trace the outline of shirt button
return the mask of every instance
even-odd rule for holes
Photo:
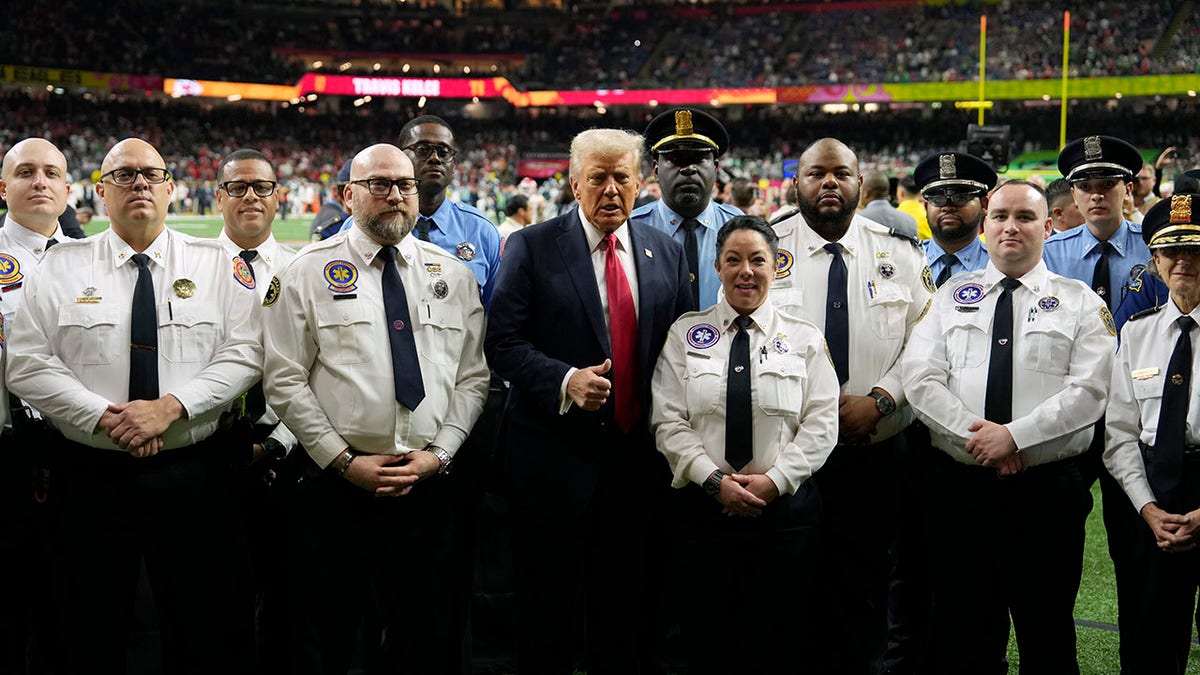
[[[346,321],[350,320],[349,319],[349,315],[348,314],[344,314],[343,316],[343,320]]]

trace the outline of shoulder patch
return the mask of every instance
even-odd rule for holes
[[[936,288],[931,270],[928,265],[924,265],[921,274],[921,278],[924,286],[927,291],[932,294],[936,292]]]
[[[6,285],[20,281],[24,276],[19,262],[14,256],[7,254],[0,254],[0,284]]]
[[[789,251],[782,248],[777,248],[777,267],[775,275],[775,279],[788,278],[791,274],[791,269],[794,263],[794,255]]]
[[[274,305],[278,300],[281,293],[281,283],[278,276],[274,276],[270,283],[262,304],[263,307],[269,307]]]
[[[1158,305],[1141,310],[1131,315],[1126,321],[1133,321],[1152,316],[1163,309],[1166,305]]]
[[[1115,337],[1117,336],[1117,332],[1113,316],[1110,310],[1105,306],[1101,306],[1099,310],[1099,316],[1111,336]]]
[[[928,314],[932,304],[932,298],[928,298],[924,308],[914,322],[914,326],[920,323]]]

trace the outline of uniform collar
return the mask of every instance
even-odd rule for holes
[[[110,228],[103,233],[107,239],[107,243],[114,267],[119,267],[129,262],[136,251],[122,239]],[[159,266],[164,266],[172,238],[172,230],[164,227],[154,241],[143,251],[150,259],[154,263]]]
[[[45,252],[45,248],[49,238],[43,236],[39,233],[27,228],[16,221],[11,215],[6,219],[4,227],[0,229],[8,239],[28,250],[36,256],[40,257]],[[61,243],[67,239],[58,223],[52,237]]]
[[[355,252],[366,265],[370,266],[378,255],[383,246],[371,238],[356,225],[347,232],[347,242],[350,248]],[[415,238],[409,234],[401,240],[396,246],[398,250],[397,260],[398,264],[406,265],[411,263],[416,252]]]
[[[686,218],[676,213],[666,205],[665,200],[660,199],[656,202],[655,206],[659,211],[663,221],[674,227],[672,231],[676,231],[681,228]],[[696,220],[704,227],[708,229],[717,229],[716,219],[713,214],[716,208],[715,203],[710,199],[704,210],[696,216]]]
[[[723,294],[719,301],[714,307],[713,318],[722,331],[736,331],[733,321],[740,315],[729,304]],[[756,327],[765,334],[775,314],[774,306],[769,298],[750,315],[753,322],[751,328]]]
[[[439,207],[428,218],[432,219],[438,228],[445,231],[454,219],[453,212],[455,208],[449,196],[446,196]],[[418,218],[427,217],[418,215]]]
[[[795,223],[797,238],[801,248],[811,256],[818,254],[827,254],[823,247],[830,242],[818,235],[807,223],[798,211]],[[860,231],[867,220],[856,214],[847,230],[837,242],[842,245],[844,253],[848,253],[852,257],[858,252],[860,244]],[[781,232],[780,239],[784,238]]]
[[[1130,222],[1123,219],[1122,222],[1114,233],[1107,241],[1112,244],[1117,254],[1123,257],[1129,252],[1128,240],[1131,233]],[[1085,223],[1085,224],[1075,229],[1081,229],[1080,237],[1084,243],[1085,247],[1084,255],[1090,253],[1099,245],[1100,241]]]
[[[279,246],[277,240],[274,238],[273,233],[269,233],[267,239],[258,246],[253,249],[258,252],[258,257],[262,259],[269,264],[272,264],[274,257],[278,254]],[[217,239],[224,249],[233,256],[237,256],[243,249],[230,238],[223,228]]]
[[[1044,261],[1040,259],[1035,266],[1019,279],[1023,287],[1036,294],[1042,293],[1047,287],[1049,276],[1049,271]],[[1006,276],[996,268],[993,262],[989,260],[982,279],[985,288],[985,292],[989,292],[998,285]]]

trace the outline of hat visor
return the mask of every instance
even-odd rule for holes
[[[1132,180],[1133,173],[1129,172],[1126,168],[1114,164],[1102,163],[1103,164],[1083,165],[1071,171],[1067,178],[1068,182],[1074,183],[1079,181],[1093,179],[1110,179]]]

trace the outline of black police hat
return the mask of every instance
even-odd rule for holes
[[[339,184],[348,184],[350,181],[352,158],[351,160],[347,160],[338,172],[336,176],[337,182]]]
[[[1181,246],[1200,246],[1200,194],[1178,194],[1158,202],[1146,213],[1142,223],[1142,233],[1144,241],[1150,249]]]
[[[714,156],[719,157],[727,150],[730,140],[728,133],[723,125],[712,115],[697,109],[680,108],[666,111],[653,118],[647,126],[644,135],[650,150],[653,153],[683,145],[689,145],[710,148],[714,151]]]
[[[913,180],[922,195],[940,192],[955,192],[988,191],[994,187],[998,178],[996,173],[988,163],[973,155],[957,152],[946,152],[930,155],[921,160],[914,169]]]
[[[1090,178],[1118,178],[1129,180],[1140,171],[1145,160],[1136,148],[1123,140],[1114,137],[1101,135],[1081,138],[1068,143],[1061,151],[1058,160],[1058,169],[1069,182]]]
[[[1179,174],[1174,179],[1174,192],[1181,193],[1200,193],[1200,169],[1192,169]]]

